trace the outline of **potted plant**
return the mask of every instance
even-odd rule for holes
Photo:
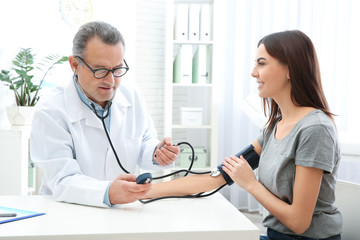
[[[47,75],[55,66],[68,60],[69,58],[55,54],[47,56],[39,65],[38,69],[43,72],[42,78],[34,79],[32,72],[35,67],[34,58],[35,56],[32,52],[32,48],[22,48],[15,58],[12,62],[13,66],[10,70],[1,70],[0,75],[0,80],[6,84],[14,93],[17,107],[8,107],[7,111],[8,113],[8,117],[12,125],[31,125],[31,123],[33,112],[33,106],[40,100],[39,92]],[[20,114],[20,115],[12,116],[15,114]]]

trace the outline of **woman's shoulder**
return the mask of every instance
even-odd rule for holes
[[[300,122],[301,123],[300,125],[304,127],[323,126],[332,128],[335,127],[333,119],[324,112],[322,110],[316,109],[306,115]]]
[[[333,138],[336,138],[337,132],[335,124],[333,119],[324,112],[322,110],[316,109],[315,109],[303,118],[299,123],[297,127],[298,132],[303,134],[314,135],[314,134],[329,135]]]

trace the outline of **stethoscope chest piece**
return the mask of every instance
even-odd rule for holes
[[[152,182],[153,178],[151,173],[144,173],[140,175],[136,178],[137,185],[138,184],[144,184]]]

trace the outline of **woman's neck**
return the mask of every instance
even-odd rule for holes
[[[277,97],[273,98],[274,100],[278,105],[280,109],[282,118],[281,120],[283,123],[292,124],[297,122],[306,115],[313,110],[315,109],[311,107],[298,106],[294,104],[292,100],[290,95],[290,91],[285,94],[278,95]]]

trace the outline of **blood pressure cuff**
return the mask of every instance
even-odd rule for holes
[[[246,147],[234,156],[239,157],[242,155],[247,161],[253,170],[257,168],[259,163],[259,157],[257,153],[255,152],[254,147],[251,143],[250,145]],[[217,167],[220,172],[224,178],[228,185],[234,184],[233,183],[233,181],[226,172],[222,169],[223,165],[224,164],[221,164]]]

